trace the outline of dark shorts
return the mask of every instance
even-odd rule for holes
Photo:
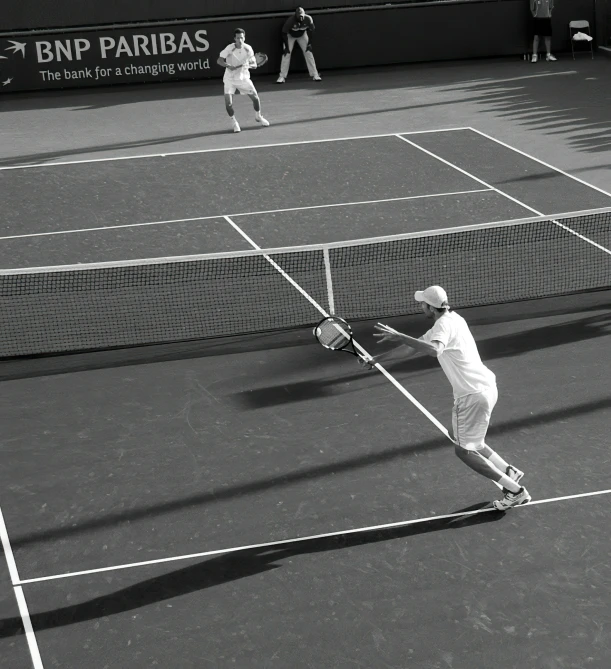
[[[551,18],[533,18],[532,28],[533,32],[533,35],[543,36],[544,37],[552,37],[552,25]]]

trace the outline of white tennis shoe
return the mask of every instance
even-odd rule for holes
[[[255,117],[256,122],[260,123],[262,126],[267,127],[270,125],[269,121],[259,114],[256,114]]]
[[[505,511],[513,507],[528,503],[532,498],[526,489],[523,486],[518,493],[513,493],[508,491],[501,500],[494,500],[493,503],[494,508],[499,511]]]
[[[231,117],[232,123],[233,132],[236,133],[241,131],[241,128],[237,120],[234,115],[234,117]]]

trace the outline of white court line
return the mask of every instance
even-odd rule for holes
[[[345,202],[276,209],[227,214],[233,218],[238,217],[262,215],[327,208],[355,206],[431,198],[436,198],[484,192],[491,190],[490,188],[462,191],[436,193],[375,200]],[[223,219],[224,214],[178,219],[117,225],[68,230],[53,231],[6,236],[0,237],[0,241],[36,237],[81,233],[108,230],[182,223],[219,219]]]
[[[564,229],[582,240],[604,252],[611,255],[611,250],[597,243],[585,236],[578,233],[574,230],[559,221],[555,220],[553,222],[558,226]]]
[[[475,128],[467,128],[470,130],[509,149],[545,166],[571,179],[600,192],[605,195],[611,197],[611,193],[604,190],[566,172],[527,153],[501,141]]]
[[[536,78],[564,76],[577,74],[577,71],[571,70],[573,71],[549,72],[537,74],[525,75],[500,79],[490,78],[477,79],[466,82],[468,85],[493,84],[510,82]],[[461,83],[461,84],[452,86],[457,86],[462,89],[465,85]]]
[[[19,574],[14,557],[2,511],[0,508],[0,537],[11,581],[13,587],[24,629],[34,669],[43,669],[43,666],[36,639],[33,629],[27,605],[20,582]]]
[[[453,443],[455,443],[445,426],[442,424],[412,395],[379,363],[372,365],[379,371],[417,408]],[[273,260],[270,255],[265,254],[263,257],[276,269],[281,273],[283,277],[325,317],[331,315],[320,305]],[[252,245],[255,250],[262,251],[263,249],[258,245],[236,224],[232,221],[230,217],[224,216],[227,221],[246,241]],[[371,360],[372,356],[355,340],[352,341],[354,345],[366,360]]]
[[[215,152],[220,152],[299,145],[379,138],[392,137],[398,133],[385,133],[383,134],[364,135],[338,138],[328,138],[287,142],[270,143],[257,145],[193,150],[138,155],[134,156],[123,156],[93,159],[89,159],[21,165],[8,166],[0,167],[0,171],[53,167],[57,166],[126,160],[134,160],[161,157],[188,155]],[[409,131],[402,134],[408,135],[469,130],[469,127],[458,127],[427,130]]]
[[[523,207],[540,216],[545,216],[541,212],[503,191],[491,185],[467,171],[428,150],[401,136],[402,135],[396,135],[403,141],[417,148],[447,165],[457,170],[493,190],[504,197],[511,200]],[[611,255],[611,250],[607,249],[590,239],[578,233],[567,226],[552,218],[551,222],[579,238],[583,241]],[[589,186],[606,194],[604,191],[593,186]],[[590,185],[576,178],[574,179],[586,185]],[[557,170],[566,176],[572,176]],[[543,164],[551,168],[552,167],[543,162]]]
[[[506,198],[540,216],[543,216],[542,212],[538,211],[506,193],[477,177],[470,172],[445,159],[429,150],[422,147],[401,135],[398,134],[397,137],[403,141],[441,162],[458,171],[497,193]]]
[[[482,513],[495,512],[494,508],[484,508],[470,511],[466,511],[371,526],[341,530],[313,535],[214,550],[183,555],[93,569],[21,580],[19,585],[24,585],[88,575],[161,564],[178,561],[222,555],[251,550],[275,547],[361,533],[386,530],[435,521],[466,517]],[[611,494],[611,489],[557,497],[533,501],[515,508],[514,511],[527,507],[602,495]]]

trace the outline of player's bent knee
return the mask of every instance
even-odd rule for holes
[[[483,446],[484,445],[480,442],[468,442],[464,444],[464,445],[465,450],[472,452],[480,452]]]
[[[464,460],[470,456],[475,456],[473,455],[481,456],[481,449],[476,443],[470,442],[471,443],[459,444],[455,444],[455,453],[460,459]]]
[[[487,472],[489,468],[488,460],[477,450],[468,450],[464,447],[457,445],[455,447],[455,453],[462,462],[475,471],[487,476]]]
[[[454,451],[455,449],[455,454],[458,458],[462,460],[466,457],[466,453],[467,453],[463,447],[458,444],[455,444]]]

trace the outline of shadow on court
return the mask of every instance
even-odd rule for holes
[[[484,360],[492,360],[515,356],[533,350],[540,350],[611,335],[611,314],[600,314],[571,322],[546,325],[521,332],[495,336],[478,340],[478,347]],[[235,393],[231,398],[239,408],[249,410],[309,400],[331,395],[339,395],[357,391],[362,388],[349,388],[347,382],[361,380],[366,375],[372,376],[372,371],[357,368],[353,374],[332,376],[321,379],[276,384]],[[403,361],[399,359],[383,364],[387,370],[397,372],[414,373],[438,368],[437,360],[429,356],[420,356]],[[423,322],[422,332],[428,327],[429,323]],[[386,380],[373,385],[381,385]],[[368,382],[367,387],[371,388],[372,384]]]
[[[415,444],[398,446],[366,455],[337,461],[326,465],[312,467],[279,476],[273,476],[242,484],[205,492],[200,494],[181,498],[165,503],[133,508],[126,512],[111,513],[94,519],[67,527],[56,528],[13,537],[10,542],[15,550],[38,543],[77,535],[103,528],[112,527],[119,523],[136,521],[143,518],[156,517],[197,506],[207,505],[272,489],[276,490],[291,485],[330,476],[336,476],[343,472],[354,471],[382,463],[403,459],[413,454],[441,448],[451,448],[450,442],[440,434],[438,437]],[[594,401],[541,413],[510,421],[496,423],[490,430],[491,435],[512,433],[525,429],[569,419],[573,417],[611,410],[611,396]]]
[[[304,116],[276,122],[270,116],[274,126],[286,126],[411,111],[431,107],[441,107],[454,111],[458,107],[475,106],[504,124],[508,119],[544,134],[564,136],[577,151],[606,152],[611,146],[611,128],[606,97],[608,70],[605,60],[569,64],[571,69],[556,71],[526,70],[512,59],[488,59],[480,62],[431,63],[365,68],[327,73],[311,103],[312,107]],[[84,112],[149,102],[191,100],[193,106],[200,105],[202,100],[221,97],[220,80],[201,81],[119,87],[111,89],[90,89],[63,91],[61,95],[46,91],[11,95],[6,102],[7,111],[50,109],[67,109]],[[81,154],[156,146],[226,134],[226,128],[183,135],[170,135],[135,141],[73,147],[67,150],[25,154],[0,160],[0,165],[8,166],[52,161]],[[405,90],[414,100],[434,96],[432,102],[366,109],[373,99],[382,100],[380,96],[372,97],[372,91]],[[325,98],[328,94],[355,94],[360,96],[348,112],[323,114],[327,108]],[[290,80],[283,89],[289,96],[305,86],[311,89],[311,82],[299,77]],[[256,79],[263,98],[274,90],[273,77],[265,75]],[[590,172],[591,168],[571,170]],[[218,116],[222,124],[222,105]],[[168,130],[175,124],[170,120]],[[405,84],[409,72],[409,85]]]
[[[188,140],[195,140],[207,137],[232,134],[233,130],[226,128],[189,134],[160,137],[151,139],[81,147],[60,151],[27,154],[0,159],[0,166],[16,166],[42,163],[68,157],[72,157],[84,154],[145,147],[149,146],[156,147]],[[330,114],[323,116],[315,116],[311,115],[286,121],[274,121],[270,119],[274,127],[291,126],[316,122],[334,120],[387,113],[400,112],[436,106],[453,105],[452,101],[427,104],[413,104],[389,108],[381,108],[337,114]],[[242,134],[250,132],[261,132],[262,128],[258,126],[242,126]],[[223,116],[219,116],[220,122],[228,126],[228,122]],[[221,110],[219,114],[225,113]]]
[[[62,627],[122,613],[234,581],[250,577],[283,567],[281,561],[301,555],[334,551],[377,543],[405,539],[443,530],[454,530],[497,521],[504,517],[504,513],[491,510],[486,512],[472,513],[488,506],[488,501],[453,512],[466,515],[456,518],[444,518],[425,521],[402,527],[360,532],[269,547],[240,551],[219,556],[139,583],[83,603],[67,606],[51,611],[31,615],[31,621],[35,632]],[[23,634],[22,622],[20,616],[0,621],[0,638]]]

